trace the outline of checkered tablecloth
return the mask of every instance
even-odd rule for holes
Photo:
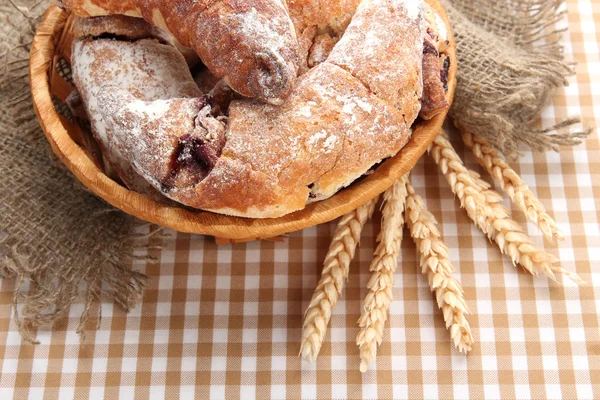
[[[476,343],[467,357],[454,350],[425,278],[418,273],[415,247],[406,233],[393,292],[395,298],[375,367],[361,375],[355,337],[381,214],[377,214],[365,229],[342,301],[337,306],[316,366],[298,358],[303,313],[311,297],[336,223],[326,224],[289,235],[285,241],[216,246],[212,238],[172,232],[163,249],[149,251],[158,261],[136,261],[133,267],[151,276],[142,305],[128,314],[108,301],[103,302],[99,330],[89,331],[83,341],[75,332],[83,305],[74,306],[67,321],[50,332],[38,332],[39,345],[23,344],[12,318],[11,301],[15,281],[6,278],[0,282],[0,392],[2,399],[15,398],[189,398],[360,398],[544,398],[585,399],[600,398],[600,225],[600,152],[597,132],[584,145],[558,153],[534,154],[526,151],[515,167],[560,224],[568,238],[556,245],[545,242],[537,229],[526,222],[523,214],[513,207],[514,217],[525,225],[536,244],[559,256],[565,268],[578,272],[589,284],[580,288],[566,280],[563,287],[544,278],[534,278],[513,265],[474,226],[461,209],[431,159],[425,156],[413,171],[411,181],[439,222],[473,315],[469,317]],[[577,113],[600,126],[600,2],[593,0],[569,0],[565,56],[578,61],[577,74],[543,114],[543,124],[547,126]],[[454,137],[453,141],[469,166],[478,169],[473,158]]]

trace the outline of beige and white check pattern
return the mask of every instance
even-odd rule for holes
[[[331,223],[291,234],[284,243],[260,242],[216,247],[212,238],[173,233],[164,250],[151,250],[158,262],[136,262],[133,267],[151,275],[142,305],[128,314],[106,300],[102,305],[102,318],[98,331],[90,330],[83,342],[75,332],[82,305],[74,306],[66,323],[50,332],[38,332],[39,345],[24,344],[16,330],[11,309],[14,280],[2,279],[0,286],[0,395],[4,398],[188,398],[210,399],[233,398],[466,398],[479,399],[520,398],[600,399],[600,225],[600,141],[596,133],[584,144],[561,153],[535,154],[528,153],[515,165],[526,183],[535,191],[568,236],[559,245],[546,243],[533,224],[525,225],[536,243],[561,257],[563,267],[574,270],[590,283],[580,288],[566,280],[562,286],[531,276],[516,268],[474,226],[459,206],[431,159],[425,157],[412,172],[412,182],[438,220],[473,315],[469,316],[476,343],[468,357],[453,350],[441,314],[436,308],[425,279],[417,272],[416,254],[411,240],[404,240],[399,269],[396,274],[391,315],[374,369],[361,375],[355,337],[379,223],[379,213],[365,229],[362,244],[351,267],[350,278],[342,300],[335,308],[330,327],[316,367],[298,359],[302,316],[312,294],[335,224]],[[600,2],[593,0],[570,0],[565,55],[578,61],[578,75],[543,114],[544,126],[579,113],[600,127]],[[468,166],[477,169],[472,155],[463,154]],[[515,219],[526,224],[525,215],[513,208]]]

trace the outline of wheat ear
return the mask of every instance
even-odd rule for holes
[[[481,138],[474,135],[467,131],[462,131],[462,137],[465,145],[472,150],[479,164],[487,170],[487,171],[500,186],[510,199],[521,208],[529,220],[538,226],[546,238],[551,241],[555,238],[563,240],[564,236],[557,225],[554,219],[547,214],[545,208],[529,188],[522,180],[515,170],[510,167],[500,152],[491,146],[488,142]]]
[[[485,234],[498,245],[503,253],[509,255],[514,264],[519,264],[534,275],[544,274],[556,281],[554,272],[563,273],[576,283],[581,284],[585,283],[579,276],[558,266],[552,265],[559,261],[556,257],[534,246],[529,236],[524,233],[520,225],[511,218],[510,211],[500,203],[504,199],[500,194],[490,189],[488,184],[480,179],[476,172],[468,170],[448,140],[445,131],[441,132],[430,145],[428,151],[439,167],[449,184],[453,192],[459,199],[462,207],[466,209],[468,215]]]
[[[406,201],[406,194],[407,175],[396,181],[393,186],[384,193],[383,213],[381,231],[378,237],[378,245],[374,253],[375,257],[369,267],[372,274],[368,283],[368,293],[364,301],[363,311],[358,323],[361,328],[357,336],[356,341],[360,349],[361,362],[360,367],[360,372],[366,372],[377,355],[377,347],[382,341],[384,327],[392,298],[393,276],[396,269],[401,244],[404,221],[403,215]]]
[[[348,277],[350,263],[353,258],[360,239],[361,232],[365,224],[371,217],[378,199],[375,198],[342,217],[339,222],[325,260],[321,276],[305,314],[303,327],[302,340],[299,355],[313,362],[319,354],[331,315],[331,310],[336,304],[343,289],[344,282]]]
[[[455,270],[449,259],[449,250],[442,240],[435,217],[425,208],[422,198],[416,194],[413,187],[408,182],[407,187],[408,196],[406,202],[406,218],[409,229],[420,255],[420,264],[422,273],[426,275],[431,291],[435,293],[438,306],[442,311],[446,326],[449,330],[455,346],[462,352],[470,352],[473,339],[469,323],[465,317],[469,312],[461,285],[451,274]]]

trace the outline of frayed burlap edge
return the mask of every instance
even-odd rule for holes
[[[14,321],[24,341],[37,344],[35,337],[39,329],[55,327],[63,321],[74,303],[83,301],[83,309],[76,332],[83,334],[91,321],[96,316],[96,325],[101,321],[101,307],[96,306],[105,296],[129,311],[141,301],[147,278],[145,274],[128,268],[129,264],[139,258],[150,259],[149,249],[160,248],[164,235],[161,229],[142,222],[113,208],[92,194],[76,181],[50,151],[33,111],[27,77],[29,48],[48,1],[36,2],[28,8],[12,2],[0,6],[0,20],[4,51],[0,47],[0,105],[0,187],[4,193],[0,193],[0,273],[4,279],[14,279],[13,306]],[[147,235],[136,232],[150,231]]]
[[[557,88],[568,85],[568,77],[574,75],[574,65],[564,61],[561,37],[564,30],[551,29],[566,13],[562,0],[517,0],[509,3],[485,0],[475,2],[471,0],[443,0],[444,5],[452,23],[457,45],[458,69],[457,88],[450,116],[457,127],[484,138],[510,158],[516,158],[520,144],[524,144],[538,151],[559,150],[561,146],[570,146],[578,144],[593,131],[591,127],[581,127],[581,117],[568,118],[560,123],[547,129],[539,129],[539,118],[543,109],[551,100]]]
[[[148,277],[142,273],[123,266],[132,260],[155,260],[151,257],[135,255],[137,249],[161,248],[160,244],[153,246],[147,242],[153,236],[160,237],[161,229],[156,229],[147,235],[137,235],[129,233],[118,253],[109,254],[100,264],[74,264],[70,266],[56,265],[51,262],[47,263],[31,262],[32,251],[17,244],[10,245],[8,252],[2,252],[4,257],[0,262],[0,273],[4,279],[14,279],[16,283],[13,292],[13,317],[18,330],[25,341],[36,345],[35,332],[40,329],[53,328],[65,319],[71,306],[78,301],[83,300],[83,308],[76,331],[85,338],[85,331],[96,304],[100,302],[103,295],[120,305],[126,311],[130,311],[141,302]],[[97,307],[96,324],[95,329],[99,328],[102,316],[101,308]],[[8,236],[0,240],[0,245],[22,239]],[[107,209],[106,212],[119,212]],[[26,285],[30,286],[25,290]]]

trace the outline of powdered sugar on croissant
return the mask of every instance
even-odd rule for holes
[[[182,45],[194,49],[208,68],[217,76],[224,79],[234,90],[243,95],[260,99],[273,104],[280,104],[290,93],[294,86],[298,69],[298,45],[293,25],[281,0],[255,0],[241,1],[219,0],[122,0],[60,0],[58,4],[70,9],[77,15],[85,17],[119,14],[140,17],[172,34]]]
[[[115,171],[116,175],[130,188],[143,194],[156,198],[155,189],[139,176],[111,141],[112,136],[100,111],[98,95],[105,83],[110,82],[138,98],[146,100],[165,99],[176,97],[199,97],[201,94],[192,78],[185,60],[175,47],[159,43],[158,40],[146,38],[153,33],[144,21],[129,21],[124,25],[122,18],[117,21],[112,17],[96,18],[93,24],[86,23],[82,26],[76,21],[75,32],[77,36],[87,36],[107,32],[134,40],[133,42],[90,38],[74,41],[72,47],[72,61],[73,79],[82,99],[94,136],[102,152],[107,170]]]
[[[219,159],[225,140],[225,124],[220,120],[210,115],[211,108],[209,96],[188,99],[178,98],[165,100],[145,101],[137,98],[116,86],[104,86],[98,94],[98,102],[101,113],[114,137],[113,145],[129,160],[137,171],[160,191],[172,197],[177,197],[176,192],[185,188],[194,187],[207,176]],[[124,137],[123,132],[129,134]]]
[[[424,6],[423,1],[405,0],[363,0],[356,13],[341,39],[328,57],[327,61],[342,67],[354,75],[372,91],[398,109],[404,114],[406,123],[410,126],[419,114],[422,94],[422,60],[423,42],[425,33]],[[362,46],[355,46],[359,42]]]
[[[411,136],[408,121],[419,113],[420,103],[421,63],[424,29],[422,1],[410,6],[403,0],[368,0],[360,7],[348,29],[351,39],[340,41],[325,61],[303,75],[287,101],[278,107],[253,100],[237,100],[230,104],[227,124],[213,116],[209,99],[175,99],[150,102],[140,101],[120,90],[107,88],[99,92],[100,112],[110,128],[114,143],[140,174],[168,197],[186,205],[221,213],[251,217],[276,217],[304,208],[307,201],[325,199],[353,181],[382,159],[397,153]],[[405,57],[407,61],[398,63],[395,57]],[[395,62],[392,72],[386,69]],[[386,54],[394,59],[386,60]]]

